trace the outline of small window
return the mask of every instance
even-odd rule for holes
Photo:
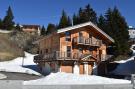
[[[83,35],[83,33],[81,32],[79,32],[79,37],[82,37]]]
[[[67,46],[67,57],[70,57],[71,55],[71,46]]]
[[[71,46],[67,46],[67,52],[71,52]]]
[[[71,41],[71,36],[70,32],[66,32],[65,35],[66,33],[65,40],[67,41]]]

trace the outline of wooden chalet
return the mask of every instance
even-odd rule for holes
[[[39,40],[38,39],[39,49],[39,55],[35,56],[34,58],[34,62],[39,66],[42,71],[42,73],[48,74],[51,72],[63,72],[79,74],[87,74],[91,75],[92,73],[93,68],[94,64],[99,64],[100,62],[108,60],[108,59],[112,56],[107,54],[106,50],[109,45],[115,41],[108,35],[91,22],[86,22],[88,23],[84,23],[77,25],[75,25],[70,27],[59,29],[55,32]]]

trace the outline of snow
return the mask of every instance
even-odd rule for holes
[[[115,62],[120,63],[115,70],[110,73],[112,73],[116,75],[130,75],[135,73],[135,64],[134,57],[132,57],[126,60],[117,61]]]
[[[4,29],[0,29],[0,33],[11,33],[13,31],[9,31]]]
[[[131,74],[135,74],[135,62],[134,58],[135,56],[133,56],[132,57],[126,60],[115,61],[116,63],[120,63],[119,64],[115,70],[109,73],[111,73],[117,75],[123,75],[130,76]],[[135,46],[135,45],[132,45],[131,50],[133,51],[133,55],[135,54],[135,50],[133,50],[133,46]]]
[[[23,65],[22,67],[22,63],[23,57],[19,57],[13,60],[9,61],[0,62],[0,71],[11,72],[25,73],[28,74],[40,75],[41,74],[29,68],[23,67],[26,66],[36,65],[33,61],[33,59],[34,55],[30,54],[26,52],[25,51],[25,56]]]
[[[60,85],[64,84],[64,85],[68,84],[66,85],[71,84],[69,85],[76,84],[82,84],[80,85],[85,84],[129,84],[132,82],[128,80],[115,79],[102,77],[93,75],[80,75],[68,73],[59,72],[57,73],[52,73],[49,75],[40,79],[27,81],[24,81],[24,85]]]
[[[3,74],[0,73],[0,79],[8,78],[7,77],[7,76]]]

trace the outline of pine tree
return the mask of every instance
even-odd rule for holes
[[[14,28],[14,21],[13,20],[14,18],[10,5],[7,11],[6,15],[3,20],[3,24],[2,28],[5,29],[10,30]]]
[[[0,29],[2,29],[2,20],[0,18]]]
[[[66,27],[71,26],[71,22],[70,18],[69,18],[64,10],[62,12],[62,17],[61,15],[60,21],[58,27],[58,28],[62,28]]]
[[[84,9],[80,8],[78,12],[78,16],[77,14],[79,20],[77,24],[86,22],[90,21],[94,23],[95,24],[97,24],[97,16],[95,11],[91,8],[89,4],[87,5],[86,6]],[[74,19],[76,19],[75,14],[74,17],[73,15]]]
[[[129,39],[128,32],[128,26],[126,22],[124,17],[120,14],[119,10],[115,7],[112,11],[110,8],[107,10],[106,16],[105,14],[106,19],[106,23],[105,27],[106,25],[106,30],[111,37],[115,40],[115,45],[114,43],[115,49],[115,54],[116,56],[121,55],[125,55],[129,52],[129,48],[128,39]]]
[[[44,26],[42,26],[41,31],[41,35],[46,35],[46,30]]]
[[[89,4],[87,5],[86,6],[85,11],[84,11],[86,15],[85,19],[86,17],[86,22],[89,21],[94,22],[92,23],[97,24],[97,16],[95,11],[91,8]]]
[[[79,24],[79,20],[78,16],[75,15],[77,14],[74,14],[72,20],[73,18],[73,25]]]
[[[97,22],[98,27],[108,34],[107,30],[108,31],[107,29],[106,31],[106,21],[103,15],[100,15],[98,19],[98,24]]]
[[[83,9],[81,8],[80,7],[78,15],[79,17],[79,24],[82,23],[87,22],[86,17],[86,15]]]
[[[106,33],[110,35],[110,36],[114,38],[115,36],[116,35],[112,33],[114,28],[113,25],[114,21],[113,23],[113,13],[112,15],[113,11],[110,7],[106,12],[105,14],[106,22],[107,26],[106,24]]]
[[[49,23],[47,27],[46,35],[47,33],[47,35],[52,33],[56,31],[56,26],[53,24]]]
[[[67,26],[72,26],[72,22],[69,16],[68,15],[68,19]]]

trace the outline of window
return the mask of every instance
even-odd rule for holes
[[[71,55],[71,46],[67,46],[67,57],[70,57]]]
[[[79,37],[82,37],[83,36],[82,32],[79,32]]]
[[[65,40],[67,41],[71,41],[71,36],[70,32],[66,32],[65,35],[66,35]]]

